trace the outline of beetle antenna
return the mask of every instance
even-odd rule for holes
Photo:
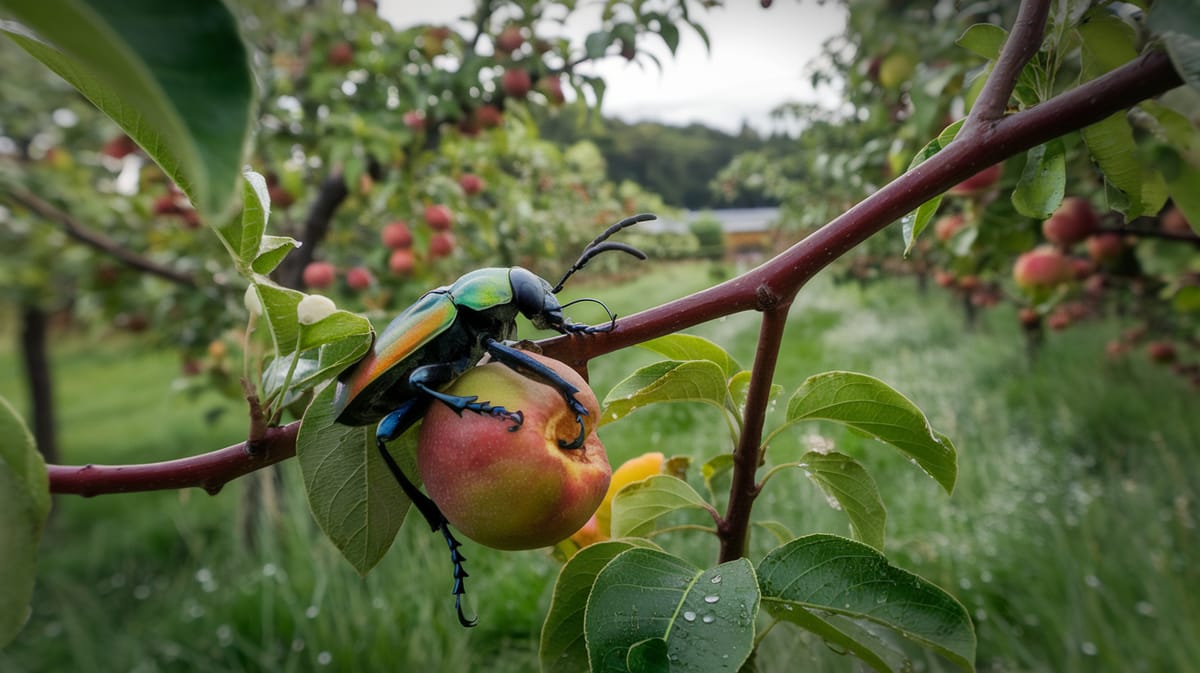
[[[613,242],[603,242],[609,237],[623,229],[641,222],[657,219],[655,215],[648,213],[642,213],[624,219],[609,227],[586,246],[577,260],[566,272],[552,290],[552,293],[556,294],[561,291],[569,277],[582,268],[593,258],[597,255],[607,251],[621,251],[643,260],[647,258],[646,254],[635,247],[628,244]]]
[[[602,301],[592,298],[579,298],[562,305],[563,309],[575,304],[583,302],[591,302],[600,305],[609,317],[609,322],[602,326],[571,325],[573,327],[568,327],[568,331],[572,332],[593,333],[610,331],[614,328],[617,317]]]

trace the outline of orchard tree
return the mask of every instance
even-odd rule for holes
[[[844,272],[859,281],[904,273],[928,276],[958,297],[971,321],[977,311],[1006,301],[1017,305],[1023,334],[1034,348],[1045,334],[1114,310],[1132,325],[1125,338],[1108,346],[1113,357],[1164,339],[1192,353],[1171,366],[1200,386],[1194,347],[1200,334],[1199,217],[1200,160],[1195,152],[1198,99],[1194,88],[1184,87],[1069,132],[1000,163],[986,166],[906,218],[899,234],[872,240],[852,257]],[[874,11],[851,11],[845,32],[826,43],[824,61],[812,73],[813,82],[841,87],[843,108],[822,111],[792,147],[740,156],[726,168],[713,188],[734,197],[744,190],[767,190],[802,229],[824,222],[825,213],[810,207],[817,193],[843,207],[872,193],[906,167],[929,158],[957,135],[989,80],[1018,8],[1012,3],[975,3],[962,13],[944,16],[944,7],[865,1]],[[1145,48],[1163,48],[1181,62],[1196,15],[1181,2],[1110,4],[1070,3],[1049,13],[1045,41],[1016,76],[1009,112],[1030,109],[1136,59]],[[1047,260],[1050,248],[1060,252],[1070,271],[1031,278],[1029,262]],[[784,105],[776,114],[812,118],[813,106]],[[919,237],[931,225],[934,240]]]
[[[918,149],[905,172],[775,257],[734,279],[637,314],[539,342],[541,353],[581,372],[594,357],[639,343],[665,358],[637,371],[605,395],[600,411],[588,410],[580,384],[552,377],[524,355],[481,341],[521,377],[478,385],[514,388],[510,404],[530,409],[529,417],[464,394],[439,394],[456,412],[492,414],[470,440],[501,434],[497,450],[517,456],[516,467],[495,468],[494,455],[471,461],[478,486],[515,488],[518,495],[589,492],[578,501],[596,502],[592,471],[545,469],[546,480],[530,488],[509,476],[540,450],[570,461],[600,422],[614,422],[653,402],[705,403],[726,420],[730,435],[703,449],[701,478],[728,474],[727,497],[704,496],[682,463],[651,456],[610,480],[621,488],[600,498],[596,521],[558,549],[566,556],[543,632],[540,653],[543,670],[736,670],[752,663],[761,620],[787,621],[883,671],[909,670],[908,654],[895,644],[903,639],[932,650],[966,671],[975,669],[975,634],[967,610],[943,589],[891,564],[883,553],[887,525],[879,491],[864,462],[836,452],[810,453],[794,464],[772,462],[771,440],[806,421],[823,420],[847,426],[899,451],[948,492],[957,482],[957,452],[951,439],[933,428],[918,407],[891,386],[866,374],[838,371],[814,375],[801,383],[773,381],[791,302],[814,275],[901,217],[905,247],[913,247],[949,189],[1018,154],[1035,157],[1025,191],[1054,184],[1058,163],[1050,146],[1066,134],[1127,120],[1130,110],[1197,80],[1197,25],[1182,4],[1156,3],[1147,23],[1156,38],[1083,76],[1029,92],[1024,73],[1044,66],[1043,47],[1053,49],[1080,17],[1051,13],[1048,1],[1025,0],[1006,30],[992,21],[967,31],[974,49],[986,52],[987,73],[964,118]],[[246,380],[250,435],[245,443],[176,461],[143,466],[45,466],[13,413],[3,413],[4,534],[18,553],[6,555],[0,621],[6,640],[19,629],[33,581],[33,555],[51,491],[84,494],[199,486],[214,492],[230,480],[297,454],[315,517],[331,540],[360,572],[368,572],[388,549],[408,508],[456,510],[460,498],[479,508],[515,497],[466,493],[460,483],[432,500],[407,481],[399,462],[434,481],[447,476],[445,438],[439,427],[404,433],[391,448],[376,443],[374,427],[339,424],[348,385],[379,380],[403,364],[443,365],[415,351],[387,351],[410,332],[385,330],[375,351],[372,324],[325,298],[280,285],[268,276],[290,252],[290,239],[267,235],[270,184],[260,173],[245,172],[241,214],[229,213],[249,113],[220,134],[203,133],[215,119],[189,107],[204,84],[148,89],[121,61],[95,53],[123,54],[172,85],[189,69],[161,68],[159,45],[123,30],[129,17],[92,7],[118,44],[95,44],[94,31],[67,31],[71,17],[7,10],[28,25],[3,24],[7,34],[90,96],[105,112],[120,119],[189,197],[230,255],[230,266],[244,282],[247,329],[261,334],[261,375]],[[748,539],[755,501],[782,471],[800,467],[847,513],[850,537],[793,533],[787,525],[768,525],[780,544],[760,558],[750,558]],[[238,37],[234,20],[214,3],[203,18],[173,23],[171,44],[200,51],[204,81],[224,87],[212,105],[249,109],[249,78],[246,62],[210,45]],[[718,345],[682,332],[690,327],[744,310],[762,314],[755,360],[745,368]],[[550,283],[539,309],[502,291],[471,296],[505,333],[516,303],[547,325],[555,325]],[[713,564],[700,568],[649,537],[665,529],[679,530],[691,550],[691,534],[715,537]],[[461,521],[496,547],[546,543],[513,539],[512,522]],[[551,401],[562,401],[577,439],[566,440],[529,373],[548,382]],[[454,569],[453,591],[461,598],[466,567],[456,539],[442,524]],[[1127,216],[1157,204],[1132,183],[1121,182]],[[374,400],[393,404],[408,423],[416,393],[402,389]],[[790,388],[784,424],[765,428],[770,401]],[[457,333],[420,325],[454,357]],[[626,51],[633,46],[614,30],[588,42]],[[548,506],[579,519],[577,501],[563,495]],[[887,69],[887,82],[902,87],[910,69],[902,62]],[[510,514],[530,527],[546,508],[514,509]],[[283,407],[304,407],[302,421],[277,426]],[[448,322],[472,338],[489,333],[455,317]],[[488,290],[505,289],[495,269],[463,280],[491,279]],[[334,65],[351,62],[358,52],[339,48],[329,53]],[[1063,199],[1036,200],[1049,217]],[[534,450],[523,441],[529,431],[545,438]],[[377,488],[389,473],[400,478],[400,487]],[[508,95],[526,89],[524,79],[511,79]],[[403,315],[427,318],[430,303]],[[620,247],[596,239],[592,251]],[[446,311],[444,294],[426,298]],[[500,524],[511,527],[495,538],[487,534]],[[1195,134],[1186,117],[1182,141]],[[140,101],[133,110],[114,101]]]

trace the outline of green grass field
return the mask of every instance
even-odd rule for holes
[[[1200,489],[1200,399],[1183,381],[1136,353],[1124,362],[1107,362],[1103,343],[1123,327],[1113,319],[1050,335],[1037,363],[1028,363],[1012,310],[998,308],[968,332],[956,304],[940,292],[921,295],[905,280],[862,290],[817,279],[793,308],[777,377],[786,398],[809,374],[847,368],[880,377],[915,401],[960,449],[960,479],[952,497],[888,447],[823,425],[803,426],[771,446],[772,462],[794,459],[812,443],[828,442],[860,459],[874,474],[889,510],[887,551],[893,562],[938,583],[960,599],[977,621],[980,671],[1200,671],[1200,539],[1196,527]],[[336,670],[535,671],[537,638],[558,565],[544,552],[497,553],[468,543],[470,603],[479,613],[480,627],[463,631],[454,618],[445,545],[418,521],[405,527],[381,565],[361,579],[314,528],[294,460],[280,469],[279,499],[269,504],[245,497],[247,478],[211,498],[200,490],[84,498],[61,495],[41,549],[41,570],[30,624],[0,656],[0,671],[291,671]],[[125,339],[100,344],[69,337],[54,353],[65,460],[75,463],[145,462],[206,451],[242,440],[245,425],[238,408],[213,395],[194,399],[172,392],[178,357]],[[698,405],[661,405],[640,411],[601,432],[614,464],[651,449],[702,460],[729,449],[721,422]],[[756,518],[780,521],[796,533],[849,531],[844,517],[797,470],[774,478],[756,508]],[[711,281],[706,265],[666,266],[617,288],[576,286],[575,293],[599,296],[622,315],[705,286]],[[861,665],[785,625],[766,636],[757,662],[759,671],[860,671]],[[749,368],[757,335],[756,316],[740,314],[695,330],[723,345]],[[637,348],[593,361],[592,382],[599,395],[654,355]],[[698,534],[673,533],[657,539],[670,550],[709,564],[716,559],[716,541]],[[25,408],[19,365],[10,347],[0,353],[0,393]],[[949,666],[920,654],[918,670],[950,670]],[[769,535],[758,533],[751,543],[756,559],[768,549]],[[247,518],[259,524],[253,543],[240,535]],[[769,417],[768,427],[782,419],[782,403]],[[205,414],[225,408],[212,424]]]

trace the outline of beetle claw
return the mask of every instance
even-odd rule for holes
[[[579,426],[579,434],[574,440],[568,443],[558,439],[558,445],[561,449],[568,450],[574,450],[582,447],[585,439],[585,435],[586,431],[583,416],[588,414],[585,409],[582,414],[576,413],[576,420]]]

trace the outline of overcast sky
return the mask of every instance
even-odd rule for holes
[[[654,46],[664,65],[661,72],[648,60],[644,69],[617,56],[604,59],[593,71],[605,78],[607,86],[602,113],[627,120],[652,119],[680,125],[696,121],[732,132],[738,131],[744,119],[759,130],[769,130],[768,112],[781,102],[818,100],[807,81],[805,66],[818,55],[823,41],[843,28],[845,11],[835,3],[818,4],[815,0],[776,0],[771,8],[764,11],[757,0],[725,0],[730,7],[701,12],[701,22],[709,32],[712,50],[707,54],[700,38],[688,28],[682,26],[680,45],[674,60],[656,37]],[[429,22],[451,24],[471,11],[473,0],[382,0],[381,14],[398,26]],[[584,1],[567,30],[580,45],[584,36],[599,25],[598,3]]]

